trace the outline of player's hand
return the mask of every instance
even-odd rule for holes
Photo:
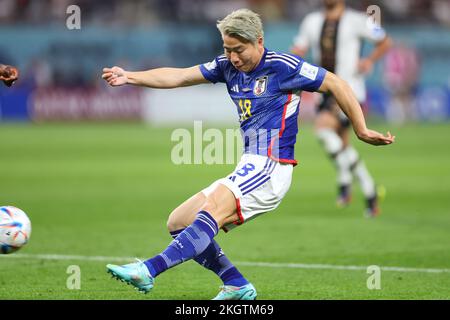
[[[128,78],[127,78],[125,70],[119,67],[115,66],[111,68],[104,68],[103,71],[102,78],[106,81],[107,81],[109,85],[114,86],[120,86],[128,83]]]
[[[371,59],[367,58],[363,58],[359,61],[358,66],[358,71],[362,74],[364,75],[369,74],[372,72],[373,68],[373,63]]]
[[[370,144],[375,145],[388,145],[394,143],[395,139],[395,136],[392,136],[390,132],[387,132],[387,135],[384,135],[378,132],[373,130],[368,129],[362,133],[357,133],[358,138],[363,141]]]
[[[19,73],[18,69],[12,66],[6,65],[0,65],[0,79],[5,85],[9,87],[14,84],[14,82],[18,79],[19,75]]]

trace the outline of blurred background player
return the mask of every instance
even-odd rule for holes
[[[360,104],[364,104],[366,97],[366,92],[364,76],[372,71],[374,63],[383,56],[391,46],[392,41],[378,23],[370,23],[371,19],[364,13],[347,8],[344,0],[323,0],[324,10],[311,13],[306,16],[300,26],[291,51],[296,54],[303,57],[311,50],[314,62],[348,82],[354,91]],[[349,121],[345,115],[338,107],[333,97],[328,94],[324,94],[315,119],[315,128],[317,136],[326,151],[333,160],[337,169],[338,194],[337,205],[341,207],[348,205],[351,200],[351,186],[354,174],[358,179],[367,203],[366,216],[376,216],[379,212],[377,190],[375,182],[358,153],[350,144]],[[368,40],[375,43],[375,47],[368,57],[360,58],[363,40]]]
[[[13,66],[0,64],[0,79],[5,85],[9,87],[18,79],[19,73],[17,68]]]

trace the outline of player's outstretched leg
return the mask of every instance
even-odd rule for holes
[[[200,254],[194,258],[195,261],[207,269],[218,275],[223,282],[223,286],[221,286],[221,290],[217,296],[212,300],[255,300],[257,295],[256,289],[254,287],[239,271],[231,262],[227,257],[217,242],[213,239],[210,245]],[[175,239],[184,229],[170,232],[171,236]]]
[[[144,262],[133,263],[123,266],[107,265],[107,270],[119,279],[132,285],[141,291],[148,292],[153,286],[154,278],[166,270],[181,263],[193,258],[201,253],[210,245],[211,241],[218,232],[218,225],[215,219],[206,211],[200,211],[197,215],[193,223],[180,233],[169,245],[163,252]]]

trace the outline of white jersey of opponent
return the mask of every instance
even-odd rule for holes
[[[362,44],[362,40],[368,40],[374,42],[378,42],[382,40],[386,37],[385,31],[364,13],[350,9],[346,9],[343,14],[339,22],[337,38],[336,60],[335,73],[350,84],[360,102],[366,101],[366,91],[364,77],[358,70],[358,64],[361,52]],[[301,49],[310,49],[313,55],[314,63],[319,64],[321,60],[320,47],[321,32],[325,21],[325,12],[320,11],[311,13],[306,16],[300,25],[299,31],[294,40],[294,45]]]

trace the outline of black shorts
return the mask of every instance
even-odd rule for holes
[[[323,98],[317,109],[317,113],[320,113],[326,111],[330,112],[338,118],[340,125],[344,128],[349,128],[351,124],[349,120],[345,114],[341,111],[337,113],[336,112],[333,107],[336,103],[335,100],[333,96],[329,94],[323,94],[322,96]]]

